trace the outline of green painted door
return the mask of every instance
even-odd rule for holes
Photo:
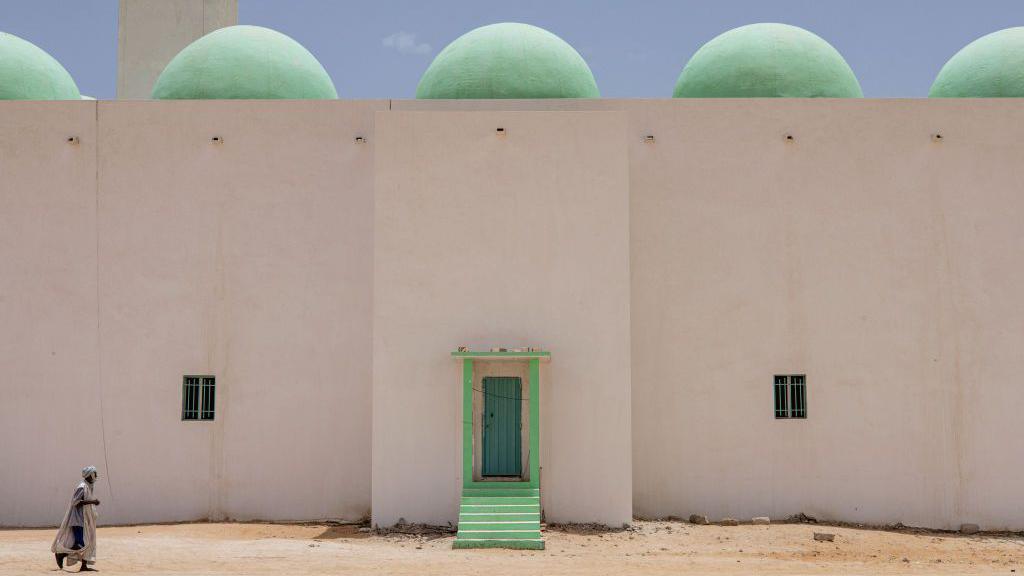
[[[482,476],[521,476],[521,414],[522,402],[521,379],[517,377],[485,377],[483,381],[484,403],[482,442]]]

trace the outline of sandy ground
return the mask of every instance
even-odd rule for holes
[[[763,526],[699,526],[675,522],[637,522],[633,530],[600,534],[550,530],[546,532],[547,551],[452,550],[453,536],[385,536],[362,533],[353,526],[242,524],[190,524],[100,528],[97,568],[101,574],[172,574],[193,575],[234,574],[363,574],[416,575],[642,574],[1012,574],[1024,569],[1024,536],[894,532],[798,524]],[[0,530],[0,574],[12,576],[56,572],[49,548],[55,529],[37,530]],[[816,530],[836,533],[835,543],[815,542],[811,537]]]

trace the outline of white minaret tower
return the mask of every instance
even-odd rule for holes
[[[238,0],[120,0],[118,40],[118,70],[117,99],[149,99],[154,82],[166,65],[182,48],[211,31],[237,23]]]

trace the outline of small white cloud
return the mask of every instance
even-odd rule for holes
[[[416,41],[416,34],[403,31],[399,31],[382,39],[382,46],[392,48],[403,54],[409,54],[422,55],[431,53],[431,47],[429,44]]]

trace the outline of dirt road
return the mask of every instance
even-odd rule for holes
[[[547,551],[451,550],[452,537],[381,536],[362,533],[352,526],[245,524],[193,524],[100,528],[97,567],[102,575],[145,574],[213,575],[228,574],[279,574],[293,576],[320,574],[458,575],[595,574],[619,575],[700,574],[1016,574],[1024,575],[1024,537],[1017,535],[998,536],[892,532],[796,524],[788,525],[721,527],[662,522],[637,522],[632,531],[592,534],[552,530],[545,533]],[[51,530],[0,530],[0,575],[50,574],[57,569],[48,548],[55,531]],[[813,541],[813,531],[835,532],[835,543]]]

